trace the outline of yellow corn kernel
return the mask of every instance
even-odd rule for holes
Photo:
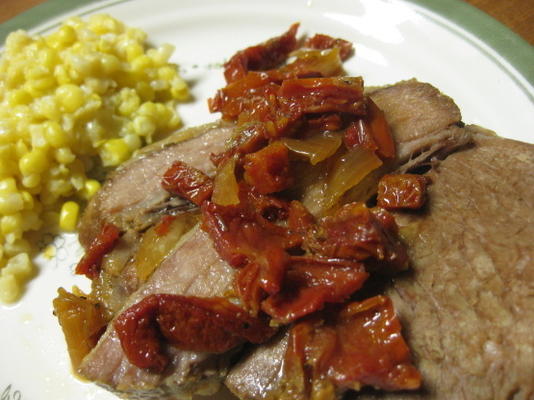
[[[154,103],[149,101],[144,103],[138,108],[137,112],[140,116],[141,115],[152,117],[156,117],[157,111],[157,105]]]
[[[122,24],[118,21],[108,15],[102,14],[98,14],[90,17],[88,24],[88,28],[94,32],[99,34],[112,33],[118,33],[122,31]]]
[[[151,68],[153,64],[151,59],[146,55],[142,54],[135,58],[131,63],[131,69],[133,72],[140,73],[144,72],[146,69]]]
[[[141,136],[150,137],[154,132],[156,128],[156,125],[152,118],[144,115],[141,115],[134,118],[133,126],[136,133]]]
[[[1,219],[0,224],[0,228],[3,235],[6,235],[10,233],[19,233],[18,237],[20,238],[22,221],[22,214],[18,212],[10,215],[4,215]]]
[[[129,147],[124,140],[119,138],[120,139],[111,139],[105,142],[100,151],[100,155],[104,166],[116,166],[125,161],[131,156],[131,152]]]
[[[120,100],[121,102],[118,109],[120,113],[125,116],[128,116],[135,112],[139,107],[140,101],[139,97],[133,89],[126,88],[120,91]]]
[[[139,149],[142,146],[142,142],[139,136],[135,134],[126,134],[123,138],[124,142],[125,141],[132,152]]]
[[[154,90],[148,83],[144,81],[137,82],[136,89],[141,99],[145,102],[150,102],[154,100],[155,94]]]
[[[55,97],[51,95],[48,95],[41,98],[37,99],[33,102],[32,108],[36,116],[47,118],[45,119],[56,121],[60,119],[61,114]],[[46,121],[45,124],[49,122],[50,121]]]
[[[13,275],[9,274],[3,274],[3,272],[0,276],[0,302],[5,303],[12,303],[18,300],[21,294],[21,289],[20,291],[19,285],[16,279]]]
[[[103,72],[103,73],[107,74],[111,74],[120,70],[121,68],[121,64],[118,58],[115,56],[111,54],[103,54],[100,59],[100,65]]]
[[[11,177],[0,180],[0,194],[5,194],[16,193],[17,191],[17,185],[15,179],[12,177]]]
[[[19,168],[22,174],[25,175],[38,174],[44,171],[48,166],[48,160],[47,156],[46,151],[37,148],[23,155],[20,159],[19,164]]]
[[[84,104],[85,98],[83,90],[79,87],[73,84],[66,84],[57,88],[56,93],[56,97],[58,101],[63,107],[66,112],[74,112]]]
[[[53,48],[58,49],[66,47],[76,40],[76,33],[72,26],[64,25],[59,28],[59,30],[53,33],[46,38],[47,44]]]
[[[16,255],[10,258],[7,263],[2,272],[2,275],[12,275],[18,280],[26,280],[33,274],[34,270],[32,263],[29,257],[28,253],[24,252]]]
[[[16,156],[20,158],[24,156],[25,154],[29,152],[28,146],[27,145],[24,140],[20,139],[16,142],[15,147],[15,152]]]
[[[20,192],[23,199],[24,205],[24,209],[27,210],[31,210],[33,209],[35,205],[35,201],[33,197],[28,191],[24,190],[23,190]]]
[[[62,147],[64,148],[59,148],[55,150],[54,155],[56,161],[62,164],[69,164],[73,162],[75,160],[76,156],[72,153],[71,149],[67,147]]]
[[[158,78],[164,80],[171,81],[177,76],[177,72],[176,69],[171,66],[163,66],[159,68],[158,69]]]
[[[135,59],[143,54],[143,50],[142,46],[138,43],[131,40],[126,40],[122,46],[125,52],[127,61],[131,62]]]
[[[28,104],[31,100],[32,102],[32,97],[26,90],[22,89],[16,89],[8,93],[7,102],[11,107],[13,107],[20,104]]]
[[[68,201],[63,204],[60,212],[59,219],[59,226],[61,230],[66,231],[74,231],[76,227],[78,219],[79,209],[79,205],[72,201]]]
[[[24,208],[24,202],[22,196],[18,193],[2,193],[0,196],[0,214],[6,215],[13,214],[20,211]]]
[[[101,188],[101,184],[97,181],[93,179],[89,179],[85,181],[84,186],[82,192],[83,197],[87,200],[88,200],[94,196],[100,189]]]
[[[45,136],[47,140],[53,147],[58,148],[65,147],[68,143],[68,136],[67,134],[58,122],[54,121],[48,121],[43,124]]]
[[[29,243],[26,239],[15,239],[17,240],[10,241],[6,240],[6,243],[4,243],[4,254],[8,257],[12,257],[20,253],[30,253],[31,249],[31,245]],[[8,240],[8,235],[6,235],[6,239]]]
[[[172,81],[171,86],[171,93],[174,99],[181,100],[187,100],[189,96],[189,91],[186,83],[183,79],[179,78],[176,78]]]
[[[39,192],[38,188],[41,182],[41,178],[39,174],[29,174],[31,175],[24,176],[22,179],[22,184],[25,188],[32,189],[38,189],[35,191],[30,190],[30,192],[34,193],[38,193]]]

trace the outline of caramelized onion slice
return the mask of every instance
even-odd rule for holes
[[[382,165],[382,161],[375,154],[375,153],[364,148],[355,148],[340,156],[336,161],[332,169],[329,173],[326,182],[326,187],[323,208],[327,210],[334,206],[341,196],[348,190],[355,186],[365,178],[368,174]]]
[[[233,157],[228,159],[218,171],[215,177],[212,199],[213,203],[223,206],[236,205],[240,203],[239,194],[239,188],[235,174],[236,159]]]
[[[58,288],[58,296],[53,301],[54,313],[57,317],[64,333],[68,348],[69,354],[73,368],[76,369],[84,358],[96,344],[107,324],[102,307],[96,302],[84,296],[79,296],[68,292],[62,288]]]
[[[168,229],[162,236],[158,231],[159,224],[146,231],[141,238],[138,250],[135,256],[135,263],[137,275],[140,282],[144,282],[160,264],[170,251],[176,247],[183,235],[191,229],[198,221],[200,215],[191,213],[185,213],[176,216],[168,225]]]
[[[331,134],[326,134],[324,135],[316,135],[306,139],[300,139],[284,138],[280,141],[291,151],[300,155],[307,157],[312,165],[315,165],[333,155],[337,151],[343,141],[339,135]]]

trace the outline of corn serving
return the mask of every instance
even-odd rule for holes
[[[94,15],[86,21],[72,17],[50,35],[33,37],[23,31],[12,32],[8,37],[0,59],[0,302],[13,302],[19,297],[24,283],[35,273],[31,259],[36,250],[29,239],[31,233],[51,224],[66,231],[74,231],[79,211],[79,203],[90,198],[100,188],[100,182],[90,177],[96,166],[114,167],[130,158],[135,151],[152,140],[176,129],[181,123],[175,111],[176,103],[188,99],[188,89],[174,64],[168,63],[174,47],[167,44],[151,49],[144,43],[148,35],[139,29],[128,27],[109,15]]]

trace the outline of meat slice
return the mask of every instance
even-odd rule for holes
[[[124,396],[138,398],[154,398],[161,399],[184,396],[189,396],[194,393],[210,394],[216,391],[221,380],[225,375],[230,358],[228,354],[217,356],[211,354],[180,351],[171,347],[167,349],[171,362],[164,374],[153,373],[146,369],[141,369],[130,363],[124,354],[113,323],[110,323],[96,347],[85,357],[78,371],[82,376]],[[129,298],[123,309],[140,301],[148,295],[156,293],[197,296],[200,297],[223,296],[231,289],[234,275],[233,269],[220,259],[213,247],[207,234],[196,226],[172,254],[167,257],[142,287]]]
[[[470,126],[470,131],[477,131],[474,147],[450,155],[428,174],[433,182],[429,189],[429,205],[424,213],[397,214],[397,221],[407,242],[413,270],[405,275],[396,279],[386,292],[393,300],[405,327],[405,334],[424,379],[424,389],[415,393],[375,393],[355,394],[347,398],[370,399],[532,399],[534,395],[534,336],[531,329],[534,324],[534,224],[534,146],[490,135]],[[287,338],[282,337],[277,344],[252,352],[233,368],[226,379],[227,386],[242,399],[266,399],[276,384],[282,365],[280,355],[287,344]]]
[[[171,196],[161,186],[161,177],[174,161],[180,160],[208,174],[213,174],[215,169],[210,160],[210,154],[223,151],[227,140],[232,136],[233,124],[218,122],[178,132],[163,142],[157,143],[115,171],[107,180],[103,187],[91,201],[85,211],[79,227],[79,241],[86,249],[99,232],[104,222],[112,222],[124,231],[128,229],[140,230],[154,222],[151,216],[166,208],[182,208],[186,210],[191,206],[185,201]]]
[[[391,128],[397,145],[397,157],[400,162],[404,162],[408,159],[434,146],[441,143],[445,144],[447,138],[462,133],[452,129],[446,129],[461,122],[461,112],[453,100],[428,83],[422,83],[414,79],[400,82],[393,85],[372,90],[368,93],[374,102],[382,109]]]
[[[441,163],[438,169],[430,173],[433,183],[429,189],[429,207],[424,215],[399,215],[398,222],[403,225],[414,273],[398,279],[389,291],[406,329],[406,334],[424,377],[425,387],[419,394],[369,396],[364,398],[420,399],[534,399],[534,280],[534,145],[523,143],[478,133],[474,148],[453,154]]]

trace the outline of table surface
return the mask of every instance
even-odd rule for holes
[[[463,0],[482,10],[507,26],[534,46],[534,2],[531,0]],[[0,0],[1,4],[0,11],[0,23],[1,23],[47,0]]]

